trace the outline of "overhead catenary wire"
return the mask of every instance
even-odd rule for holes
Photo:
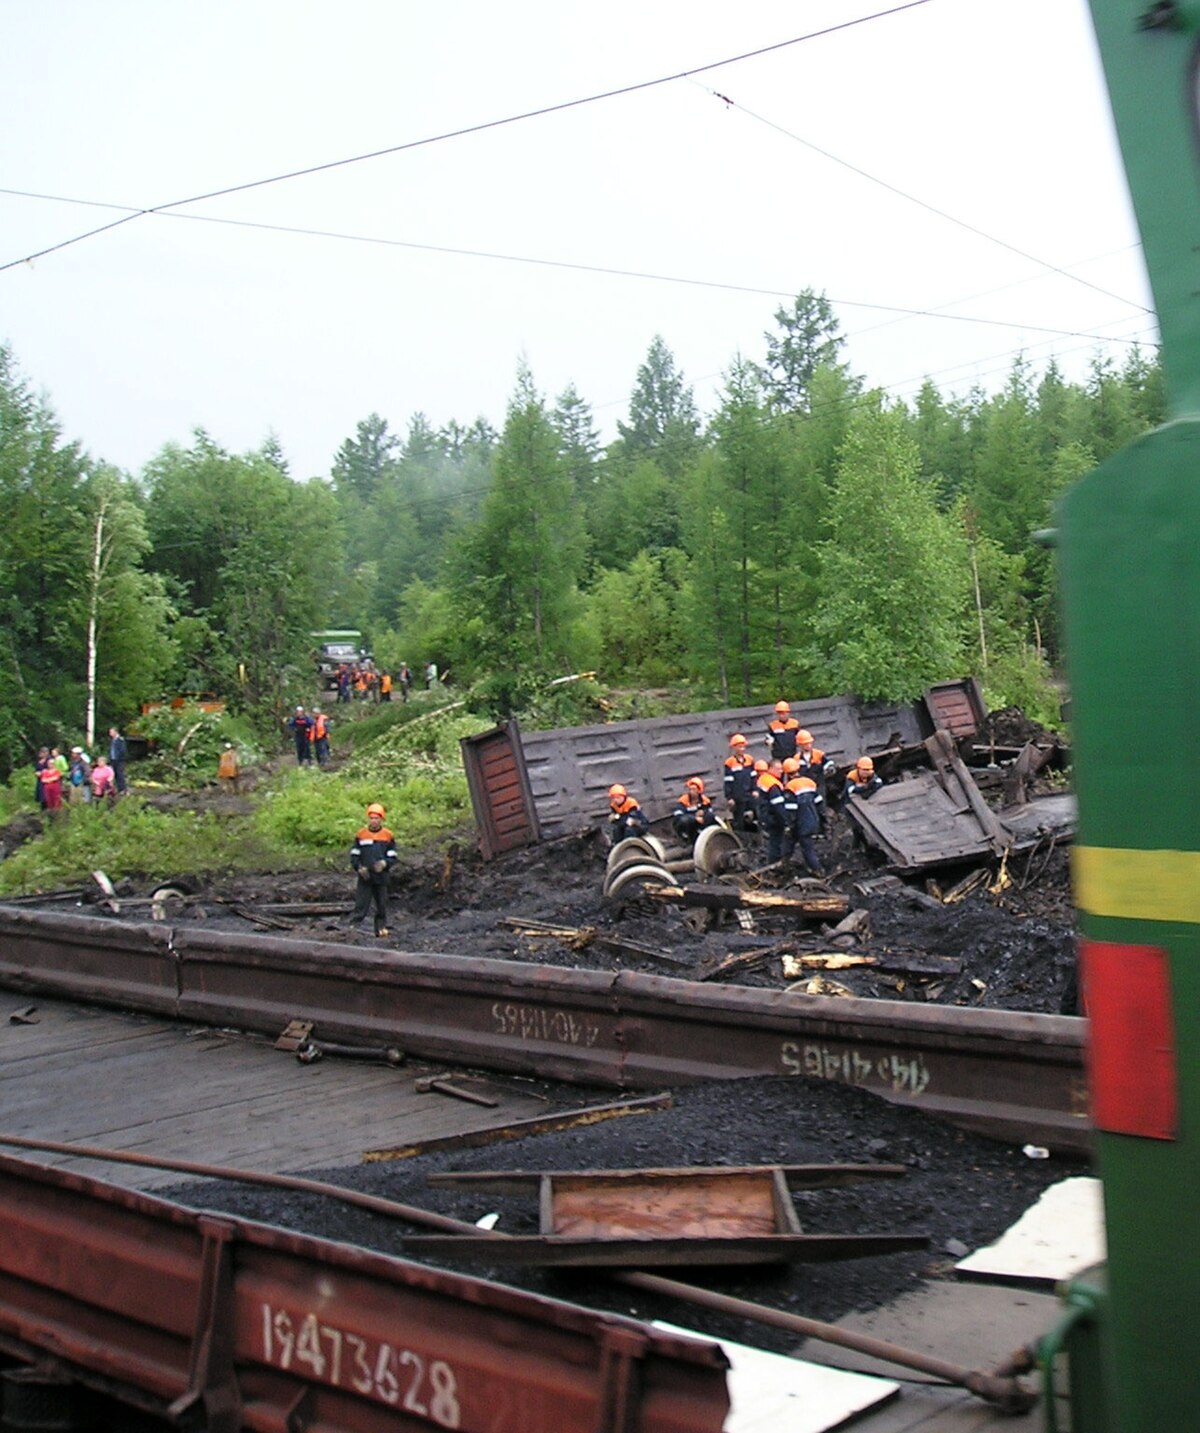
[[[709,94],[721,101],[727,109],[737,110],[787,138],[904,200],[921,208],[939,218],[1064,278],[1147,313],[1153,311],[1134,300],[1128,299],[1025,250],[976,225],[969,222],[870,172],[741,104],[723,93],[708,89]]]
[[[374,150],[227,186],[129,212],[122,217],[16,259],[0,263],[0,273],[48,255],[151,214],[160,214],[177,208],[337,169],[472,135],[655,88],[772,53],[928,4],[931,0],[905,0],[902,4],[844,21],[779,42],[667,75],[572,99]]]
[[[144,215],[207,224],[487,260],[577,272],[671,284],[779,299],[794,298],[794,291],[731,282],[456,246],[438,245],[383,236],[198,214],[181,214],[159,209],[141,209],[63,196],[0,188],[0,194],[44,200],[126,210],[128,218]],[[938,309],[912,308],[866,300],[835,297],[828,300],[837,307],[866,309],[889,314],[1013,329],[1065,338],[1103,338],[1087,329],[1064,329],[1017,320],[947,313]],[[89,232],[100,233],[114,225],[106,225]]]

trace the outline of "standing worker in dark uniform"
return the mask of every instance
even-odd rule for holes
[[[109,728],[109,762],[113,770],[114,788],[117,795],[123,794],[126,790],[126,780],[125,767],[127,759],[127,744],[115,725]]]
[[[768,725],[767,731],[771,759],[780,762],[796,755],[797,736],[800,729],[798,721],[791,715],[790,703],[782,699],[775,704],[775,717]]]
[[[749,755],[747,739],[742,733],[735,733],[730,739],[731,755],[724,761],[723,774],[723,792],[732,814],[732,823],[736,830],[748,830],[756,828],[754,794],[756,776],[754,759]]]
[[[782,859],[784,842],[787,824],[786,797],[780,777],[779,762],[759,773],[756,790],[760,828],[767,838],[767,864],[774,864]]]
[[[823,800],[816,780],[804,771],[798,758],[789,758],[783,765],[786,816],[789,822],[789,831],[784,843],[784,855],[790,856],[795,846],[799,847],[805,866],[813,876],[823,876],[823,870],[815,845],[815,836],[821,828],[821,811]]]
[[[381,804],[373,803],[366,808],[367,824],[358,831],[350,851],[350,862],[358,877],[355,905],[350,920],[351,927],[359,926],[373,904],[375,933],[378,938],[389,934],[387,903],[388,875],[397,857],[393,834],[383,823],[386,812]]]
[[[287,724],[294,738],[298,765],[302,766],[312,764],[311,743],[312,721],[305,711],[303,706],[299,705]]]

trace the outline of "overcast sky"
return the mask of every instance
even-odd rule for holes
[[[0,333],[26,376],[90,453],[135,473],[164,444],[203,426],[223,447],[244,452],[275,431],[296,477],[327,474],[339,445],[372,410],[402,434],[417,410],[436,426],[483,416],[500,428],[522,355],[551,402],[570,382],[593,408],[604,439],[613,437],[652,337],[662,334],[707,414],[735,354],[761,359],[775,309],[807,286],[831,298],[855,372],[903,397],[930,374],[945,392],[999,388],[1016,352],[1082,377],[1099,345],[1120,362],[1134,336],[1149,349],[1157,336],[1085,0],[931,0],[894,8],[884,0],[815,0],[801,4],[719,0],[608,0],[602,7],[563,0],[325,0],[0,0],[0,266],[125,216],[117,205],[140,211],[321,165],[337,166],[150,214],[0,272]]]

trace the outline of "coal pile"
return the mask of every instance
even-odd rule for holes
[[[474,1222],[486,1214],[499,1213],[498,1231],[514,1235],[537,1230],[536,1196],[432,1187],[426,1176],[450,1170],[562,1170],[878,1162],[904,1165],[905,1177],[793,1195],[805,1233],[926,1233],[928,1249],[833,1263],[750,1269],[663,1271],[689,1282],[805,1316],[828,1320],[885,1303],[929,1279],[952,1277],[956,1258],[997,1238],[1051,1184],[1081,1170],[1076,1162],[1056,1157],[1030,1158],[1019,1149],[985,1140],[853,1088],[797,1078],[766,1077],[678,1088],[669,1109],[485,1147],[313,1172],[313,1177]],[[405,1235],[424,1231],[320,1197],[223,1183],[185,1185],[166,1193],[182,1202],[406,1257]],[[445,1266],[597,1308],[696,1327],[710,1334],[786,1351],[796,1345],[797,1337],[759,1323],[738,1321],[625,1287],[595,1270],[556,1271],[456,1262]],[[561,1094],[564,1106],[588,1098],[575,1086]]]

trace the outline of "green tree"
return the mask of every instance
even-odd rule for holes
[[[904,411],[877,402],[860,409],[846,442],[834,492],[830,539],[820,545],[822,603],[814,617],[815,648],[810,661],[827,675],[826,690],[855,692],[865,700],[912,700],[929,684],[958,672],[963,661],[961,616],[967,607],[967,561],[957,524],[939,512],[929,485],[920,479],[920,456]]]
[[[529,666],[542,671],[569,664],[571,627],[578,607],[577,582],[583,559],[584,533],[578,500],[560,454],[559,436],[527,367],[522,363],[494,463],[494,474],[479,524],[462,540],[451,566],[451,582],[464,633],[476,664],[493,668]]]
[[[796,296],[790,309],[781,306],[775,313],[777,332],[763,334],[767,341],[767,359],[760,373],[767,401],[773,408],[793,412],[810,412],[812,378],[819,367],[839,368],[839,356],[844,343],[838,321],[826,297],[806,288]]]
[[[223,690],[232,691],[239,667],[245,672],[245,698],[250,705],[280,710],[288,687],[309,682],[310,631],[323,625],[342,557],[335,499],[329,487],[317,480],[301,486],[290,481],[258,453],[237,457],[224,452],[200,431],[190,449],[169,446],[148,465],[144,475],[149,495],[147,514],[152,546],[150,565],[174,583],[182,613],[201,618],[224,640]]]
[[[683,637],[680,620],[680,585],[683,575],[683,554],[676,552],[642,552],[637,554],[625,569],[603,569],[590,594],[587,603],[589,618],[599,638],[602,664],[612,678],[658,683],[678,680],[683,657]]]
[[[400,444],[398,437],[389,431],[387,421],[375,412],[358,423],[355,437],[346,439],[340,447],[334,461],[332,475],[335,489],[340,497],[354,497],[364,502],[369,499],[393,470]]]
[[[668,476],[678,477],[695,457],[698,444],[699,423],[692,390],[686,383],[672,353],[661,336],[656,334],[650,345],[645,362],[639,367],[630,405],[628,422],[618,422],[622,456],[650,456]]]

